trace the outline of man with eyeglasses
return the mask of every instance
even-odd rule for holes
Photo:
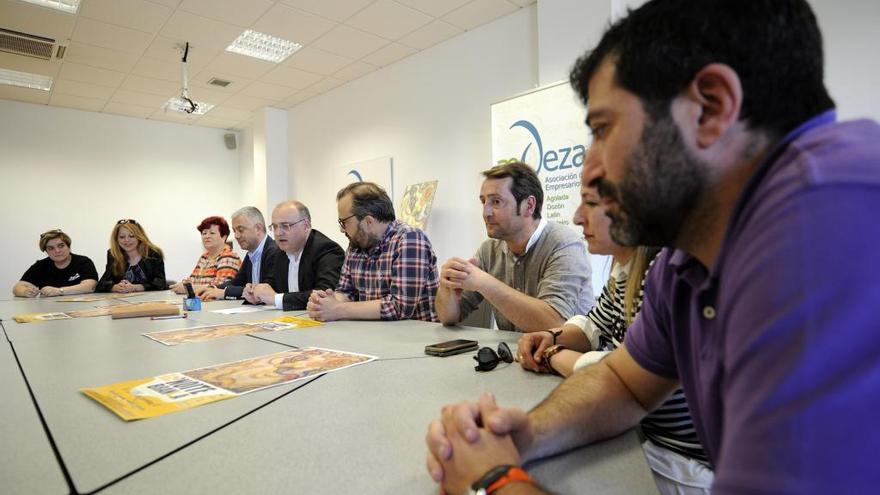
[[[488,238],[480,247],[475,257],[469,260],[453,257],[441,267],[441,279],[436,302],[438,315],[443,324],[455,324],[461,321],[485,299],[492,307],[498,329],[526,332],[544,331],[564,324],[566,320],[577,314],[587,314],[594,304],[591,282],[591,269],[583,240],[575,231],[542,218],[543,189],[537,175],[531,167],[519,161],[497,166],[483,172],[485,179],[481,187],[480,198]]]
[[[373,183],[359,182],[345,187],[336,195],[340,229],[350,241],[337,290],[314,291],[308,303],[309,316],[324,321],[347,319],[370,320],[396,320],[411,319],[435,321],[434,300],[438,284],[435,255],[430,242],[423,231],[396,220],[393,205],[385,190]]]
[[[312,290],[333,289],[339,280],[340,269],[344,259],[344,252],[340,246],[317,230],[312,228],[310,212],[304,204],[298,201],[286,201],[277,205],[272,213],[272,223],[270,227],[275,236],[275,241],[279,250],[275,255],[274,266],[266,282],[246,286],[243,293],[244,299],[253,304],[267,304],[286,311],[295,310],[304,310]]]
[[[243,294],[246,286],[255,286],[261,283],[267,283],[269,277],[273,270],[278,249],[275,242],[267,233],[267,228],[262,213],[254,206],[245,206],[233,213],[231,220],[233,234],[241,249],[247,250],[244,262],[233,280],[223,287],[202,289],[199,295],[203,300],[230,299],[243,299]]]

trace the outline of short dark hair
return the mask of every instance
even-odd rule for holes
[[[530,166],[518,161],[497,165],[481,173],[487,179],[501,179],[509,177],[512,178],[511,192],[516,201],[516,208],[518,213],[521,202],[530,196],[535,196],[536,204],[532,217],[540,220],[543,201],[543,189],[536,172]]]
[[[52,240],[59,238],[69,247],[71,246],[71,238],[65,233],[60,229],[55,229],[42,233],[39,240],[39,245],[40,251],[46,252],[47,248],[47,244]]]
[[[371,216],[380,222],[391,222],[396,219],[393,204],[385,190],[377,184],[370,182],[357,182],[350,184],[339,191],[337,195],[337,201],[341,200],[346,194],[351,194],[352,198],[352,203],[351,212],[359,221],[367,216]]]
[[[204,230],[209,228],[213,225],[217,225],[221,237],[228,237],[230,230],[228,225],[224,218],[217,216],[211,216],[204,219],[197,227],[197,231],[201,233]]]
[[[786,134],[808,119],[835,106],[823,83],[823,58],[822,37],[813,11],[805,0],[652,0],[609,27],[595,49],[579,58],[570,75],[570,82],[585,104],[589,100],[588,85],[599,66],[607,59],[615,64],[616,84],[640,98],[650,116],[654,118],[668,115],[670,103],[691,81],[698,71],[712,63],[727,64],[737,73],[743,88],[743,101],[740,118],[749,128],[779,136]]]

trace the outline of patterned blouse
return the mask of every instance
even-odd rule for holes
[[[237,274],[242,262],[238,254],[227,245],[224,249],[216,258],[211,259],[206,251],[200,257],[190,276],[191,283],[195,285],[207,285],[218,286],[233,279]]]

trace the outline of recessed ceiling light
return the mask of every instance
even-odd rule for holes
[[[26,2],[44,7],[55,9],[64,12],[74,14],[77,12],[81,0],[21,0]]]
[[[51,90],[53,82],[53,78],[48,76],[23,72],[0,68],[0,84],[4,84],[26,88],[47,91]]]
[[[301,44],[289,41],[266,34],[250,30],[246,30],[224,50],[235,53],[276,63],[279,63],[301,48]]]
[[[191,109],[191,105],[186,101],[179,97],[171,97],[163,106],[164,109],[183,113],[187,113],[191,115],[202,115],[211,110],[214,106],[213,104],[204,102],[194,101],[196,108],[194,111],[188,111]]]

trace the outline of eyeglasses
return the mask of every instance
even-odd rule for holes
[[[288,231],[294,226],[306,220],[306,217],[296,222],[290,223],[286,222],[282,222],[278,224],[273,223],[269,225],[270,229],[274,232],[278,231],[282,232],[284,231]]]
[[[122,219],[118,221],[117,224],[120,225],[131,223],[137,225],[138,225],[138,222],[136,220],[132,219]]]
[[[480,348],[477,353],[473,358],[478,364],[474,367],[475,371],[490,371],[496,368],[501,361],[508,363],[512,363],[514,361],[512,353],[507,343],[502,342],[498,345],[497,352],[489,347]]]
[[[341,229],[345,230],[345,222],[350,219],[356,216],[356,214],[354,214],[342,219],[338,219],[338,223]]]
[[[42,233],[40,236],[40,238],[57,235],[62,233],[62,229],[55,229]]]

